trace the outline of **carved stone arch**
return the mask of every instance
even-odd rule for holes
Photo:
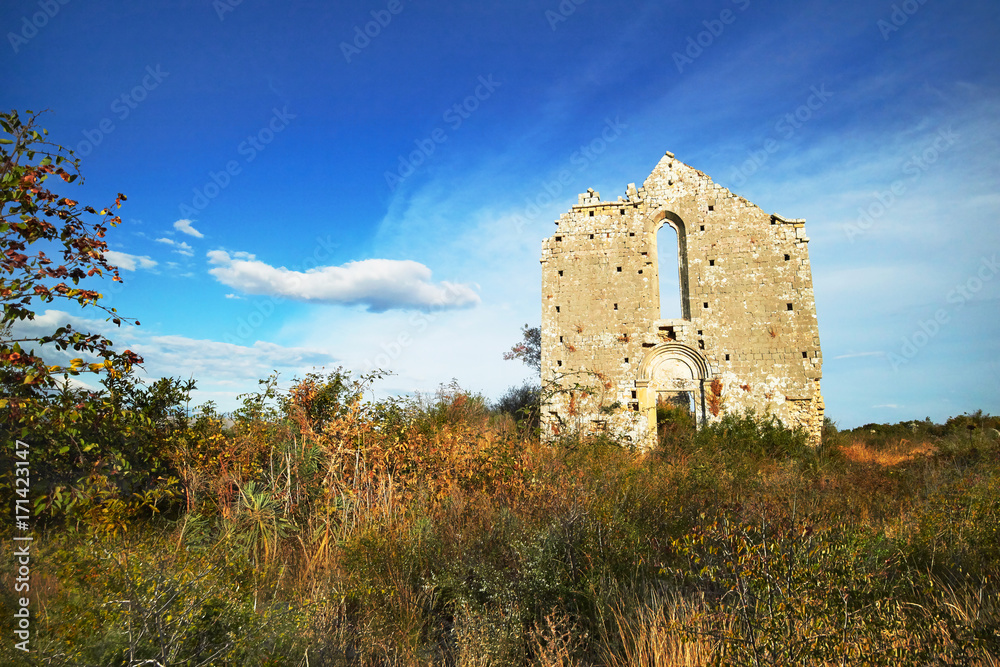
[[[677,213],[665,209],[661,209],[647,219],[646,227],[648,236],[652,246],[656,247],[659,230],[665,225],[671,226],[675,231],[677,236],[678,270],[679,274],[678,279],[680,290],[681,315],[684,320],[691,320],[691,308],[689,286],[688,254],[687,233],[685,222]],[[654,255],[657,259],[657,276],[659,276],[659,248]]]
[[[706,359],[695,349],[682,343],[672,341],[658,344],[647,351],[639,366],[638,371],[637,382],[652,380],[654,371],[664,359],[676,359],[680,361],[690,369],[692,379],[698,379],[703,380],[711,378],[711,369]]]
[[[676,392],[690,392],[694,395],[696,415],[700,408],[702,425],[707,421],[705,385],[712,377],[712,371],[705,357],[696,350],[684,344],[675,342],[665,342],[655,346],[648,351],[639,365],[636,384],[640,412],[645,413],[648,420],[649,433],[655,435],[657,426],[656,419],[657,398],[663,393]]]

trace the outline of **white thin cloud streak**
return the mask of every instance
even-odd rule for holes
[[[834,360],[841,360],[857,358],[872,357],[884,357],[886,352],[880,351],[872,351],[870,352],[852,353],[840,355],[833,357]]]
[[[165,237],[156,239],[156,242],[166,244],[172,247],[175,252],[181,255],[189,257],[193,256],[193,247],[183,241],[179,242]]]
[[[173,225],[174,229],[183,233],[199,239],[204,237],[204,235],[193,227],[193,221],[188,219],[181,219],[174,222]]]
[[[157,262],[148,256],[141,256],[133,255],[119,251],[107,250],[103,254],[110,263],[124,270],[130,271],[134,271],[138,268],[147,269],[152,269],[157,266]]]
[[[175,375],[182,372],[208,384],[226,380],[234,380],[248,382],[263,378],[276,369],[294,373],[303,374],[315,368],[336,362],[336,358],[322,351],[303,347],[285,347],[265,341],[256,341],[253,345],[247,346],[209,340],[202,340],[173,335],[151,336],[137,341],[129,347],[144,358],[147,373],[155,377],[162,375]]]
[[[102,334],[113,340],[117,351],[129,349],[143,357],[144,361],[139,375],[146,378],[173,377],[193,377],[203,389],[230,387],[231,391],[214,392],[230,406],[235,405],[235,396],[240,393],[256,391],[257,381],[277,371],[286,382],[296,375],[300,377],[321,367],[330,367],[339,361],[337,357],[314,347],[280,345],[265,341],[256,341],[250,346],[171,335],[156,335],[142,327],[124,325],[120,327],[101,319],[89,319],[58,310],[50,309],[36,315],[33,320],[17,321],[12,332],[18,338],[35,338],[48,334],[62,326],[70,325],[77,331]],[[81,356],[90,361],[94,357],[71,349],[59,350],[50,345],[39,346],[27,344],[52,364],[66,364],[71,357]],[[79,377],[82,386],[98,387],[97,375],[85,374]]]
[[[366,306],[370,311],[379,312],[395,309],[440,310],[472,307],[480,302],[480,297],[467,285],[444,281],[437,283],[431,282],[432,271],[421,263],[410,260],[372,259],[350,262],[340,266],[319,267],[302,272],[268,265],[249,253],[214,250],[206,254],[213,267],[209,272],[220,282],[247,294],[269,295],[307,302]]]
[[[70,325],[76,330],[102,334],[108,336],[120,328],[106,320],[90,319],[73,315],[60,310],[47,309],[42,312],[36,313],[33,319],[27,319],[14,322],[12,331],[18,338],[23,337],[34,338],[43,336],[51,333],[60,327]]]

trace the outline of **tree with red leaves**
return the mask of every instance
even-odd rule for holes
[[[504,360],[512,360],[519,359],[526,365],[540,372],[541,368],[541,332],[540,327],[529,327],[526,323],[522,328],[522,342],[514,345],[508,352],[504,353]]]
[[[82,285],[87,277],[110,275],[113,281],[122,281],[117,268],[107,261],[105,236],[109,228],[122,222],[108,207],[100,211],[50,190],[50,177],[59,184],[75,182],[79,176],[79,161],[72,152],[47,140],[47,131],[37,129],[38,114],[28,111],[26,121],[13,111],[0,114],[0,295],[3,311],[0,323],[0,382],[3,388],[0,406],[17,413],[26,403],[58,387],[58,377],[90,372],[118,376],[129,373],[142,359],[132,351],[115,352],[105,336],[78,331],[68,324],[39,337],[19,337],[17,322],[34,319],[37,306],[63,301],[100,310],[116,325],[131,321],[99,302],[103,295]],[[73,350],[82,354],[65,365],[47,365],[43,357],[46,345],[51,350]],[[113,209],[119,208],[126,197],[118,193]]]

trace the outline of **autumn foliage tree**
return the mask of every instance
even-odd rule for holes
[[[163,450],[175,431],[184,426],[175,409],[194,385],[166,379],[147,387],[130,371],[143,360],[130,350],[116,351],[104,334],[78,330],[70,323],[75,310],[95,311],[117,326],[130,321],[100,301],[103,295],[92,287],[103,276],[121,283],[118,269],[109,262],[106,234],[122,221],[114,212],[126,198],[119,193],[111,207],[97,210],[57,191],[78,180],[80,163],[69,150],[47,140],[47,132],[38,128],[38,113],[0,112],[0,302],[3,306],[0,339],[0,498],[14,492],[13,465],[7,465],[17,439],[29,443],[34,461],[31,481],[35,512],[48,518],[82,516],[104,532],[122,532],[131,516],[157,511],[175,496],[176,478]],[[42,308],[64,307],[67,315],[48,327],[29,325]],[[92,372],[105,387],[97,391],[69,383],[69,377]]]
[[[116,375],[129,372],[141,359],[131,351],[115,352],[110,340],[101,335],[76,330],[69,323],[37,337],[18,333],[17,323],[34,319],[38,307],[63,301],[100,310],[117,325],[126,320],[113,309],[100,304],[101,293],[83,286],[85,278],[110,275],[113,281],[122,281],[117,269],[105,257],[107,230],[121,222],[113,212],[126,197],[119,193],[112,208],[95,209],[56,192],[54,186],[72,183],[79,178],[79,162],[69,150],[47,140],[47,131],[38,129],[38,114],[28,111],[26,120],[15,111],[0,113],[0,301],[4,307],[0,324],[0,381],[4,387],[0,407],[12,412],[6,416],[15,418],[26,403],[56,388],[60,377],[88,372]],[[81,353],[66,364],[49,365],[42,357],[46,349]]]
[[[529,327],[526,323],[522,328],[522,341],[514,345],[508,352],[504,353],[504,360],[520,360],[526,365],[540,372],[541,366],[541,332],[540,327]]]

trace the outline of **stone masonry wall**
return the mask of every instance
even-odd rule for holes
[[[557,232],[542,245],[542,378],[559,389],[543,408],[543,432],[553,435],[567,429],[611,432],[646,448],[654,443],[657,399],[692,395],[698,420],[717,420],[726,412],[750,408],[775,415],[789,426],[804,426],[814,443],[819,443],[824,411],[820,388],[822,360],[804,221],[772,216],[666,153],[641,188],[630,184],[618,201],[604,201],[592,190],[580,195],[577,204],[556,222]],[[660,319],[657,231],[667,223],[677,230],[682,319]]]

